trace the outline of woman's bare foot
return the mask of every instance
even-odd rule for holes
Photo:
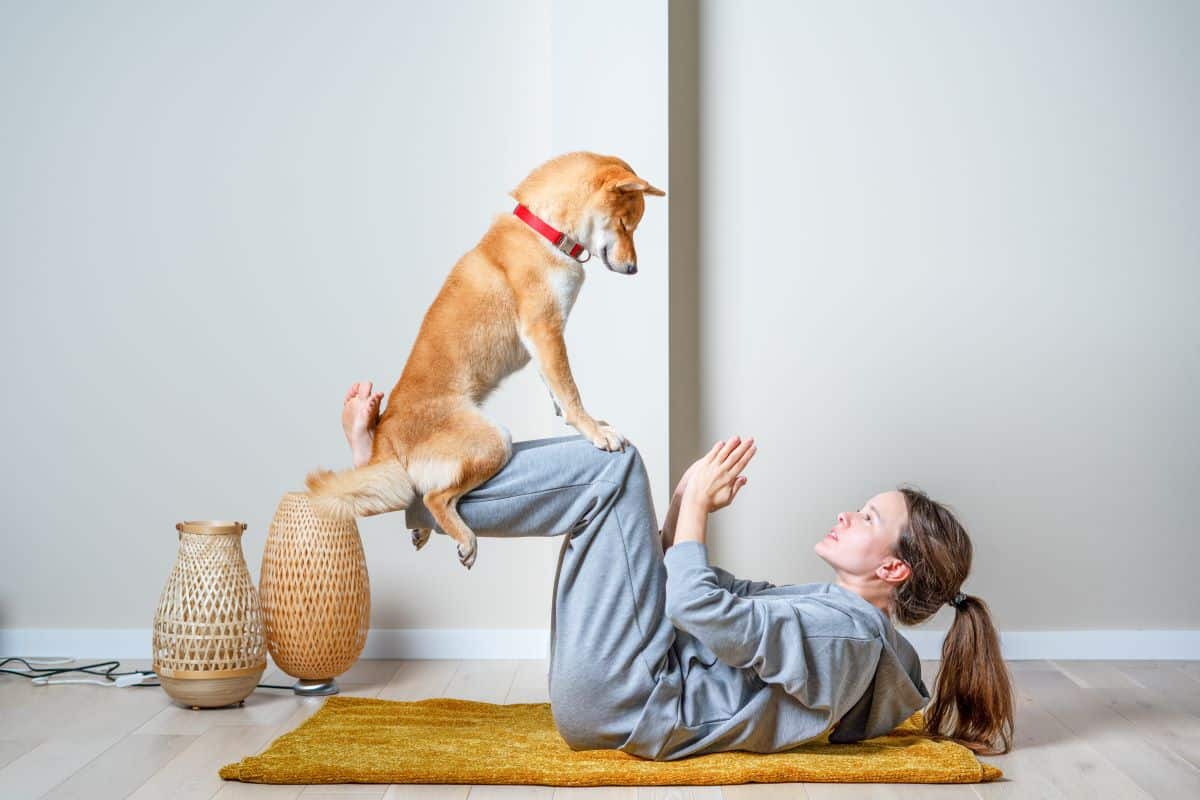
[[[372,382],[366,381],[353,384],[345,397],[342,415],[343,428],[352,452],[354,467],[360,467],[366,465],[370,459],[375,428],[379,415],[380,404],[383,396],[381,392],[372,393]]]

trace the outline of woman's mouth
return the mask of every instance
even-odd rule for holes
[[[831,530],[828,534],[827,532],[826,538],[831,538],[835,540],[839,539],[838,538],[835,532]]]

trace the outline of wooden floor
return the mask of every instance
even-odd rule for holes
[[[602,787],[586,789],[531,786],[470,786],[382,785],[269,786],[220,781],[217,768],[259,751],[319,708],[323,700],[260,688],[239,708],[195,712],[173,705],[160,689],[87,686],[33,687],[28,679],[0,674],[0,798],[222,798],[445,798],[696,798],[738,800],[758,798],[1127,798],[1200,798],[1200,662],[1158,661],[1009,661],[1019,691],[1014,752],[983,759],[1004,769],[1004,781],[966,785],[877,784],[748,784],[724,787]],[[361,661],[338,681],[347,695],[406,700],[446,695],[495,703],[547,702],[544,661]],[[291,680],[271,668],[261,682],[286,685]],[[925,682],[932,688],[938,661],[923,662]],[[121,669],[149,669],[148,661],[126,660]]]

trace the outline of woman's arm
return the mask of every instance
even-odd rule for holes
[[[697,470],[702,462],[696,461],[683,474],[674,490],[661,531],[662,545],[664,552],[674,543],[675,531],[684,495],[691,477]]]
[[[664,552],[671,547],[674,542],[675,531],[682,500],[682,492],[677,490],[672,496],[661,530],[662,546]]]

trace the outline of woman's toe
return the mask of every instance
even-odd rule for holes
[[[344,402],[348,402],[354,397],[358,394],[359,384],[358,382],[354,382],[348,391],[344,400]]]

